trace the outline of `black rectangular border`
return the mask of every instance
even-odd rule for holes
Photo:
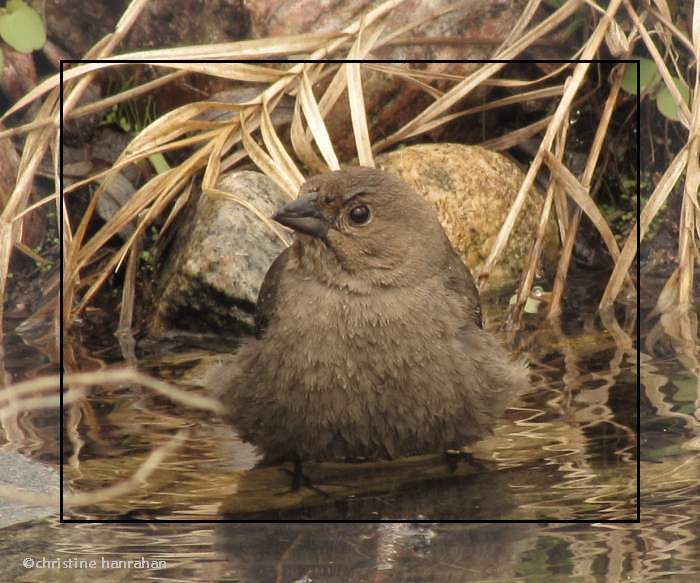
[[[241,524],[245,523],[262,524],[289,523],[315,524],[322,523],[416,523],[535,524],[641,524],[641,401],[640,358],[639,348],[641,344],[640,301],[640,234],[637,228],[637,251],[636,259],[637,287],[637,434],[636,451],[637,455],[636,518],[599,520],[593,519],[528,519],[460,520],[456,519],[438,520],[270,520],[244,520],[150,519],[70,519],[64,517],[64,475],[63,471],[64,427],[63,379],[64,375],[63,356],[64,328],[63,299],[64,255],[63,222],[59,216],[60,262],[60,275],[59,298],[61,313],[59,325],[60,346],[59,357],[60,379],[59,386],[60,404],[59,408],[60,486],[60,506],[59,523],[64,524],[113,524],[209,524],[228,523]],[[173,60],[130,60],[108,59],[85,60],[77,59],[61,59],[59,75],[60,91],[60,149],[59,154],[60,174],[59,178],[61,210],[63,210],[63,143],[64,65],[108,62],[128,65],[132,64],[193,63],[263,64],[268,63],[380,63],[385,64],[452,63],[471,64],[501,63],[598,64],[602,63],[629,64],[636,63],[637,73],[636,115],[637,161],[636,189],[637,193],[637,224],[640,220],[641,141],[640,76],[640,59],[481,59],[467,60],[455,59],[433,60],[428,59],[400,60],[378,59],[374,60],[326,59],[312,60],[262,59],[218,60],[207,61],[191,59]]]

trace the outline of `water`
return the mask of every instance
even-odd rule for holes
[[[566,315],[560,328],[531,315],[525,330],[512,339],[530,358],[535,388],[510,409],[492,436],[471,452],[479,470],[458,475],[447,472],[414,476],[410,467],[381,492],[359,479],[356,496],[346,500],[306,494],[306,507],[295,507],[284,490],[274,491],[286,477],[278,468],[272,481],[258,470],[248,471],[256,462],[256,453],[210,413],[187,408],[140,386],[92,387],[87,398],[68,406],[64,430],[66,492],[96,491],[129,478],[154,449],[166,443],[177,431],[187,430],[187,441],[149,476],[142,487],[116,498],[65,511],[68,519],[217,519],[222,506],[242,512],[257,508],[251,518],[350,519],[398,518],[504,520],[524,519],[549,520],[539,524],[386,523],[382,524],[59,524],[54,516],[2,528],[0,571],[15,581],[155,580],[160,581],[200,580],[261,582],[410,581],[697,581],[700,577],[700,442],[697,417],[698,381],[689,357],[642,347],[641,452],[641,522],[637,524],[637,416],[636,321],[632,307],[604,324],[595,317]],[[1,447],[56,466],[57,415],[45,411],[22,415],[13,425],[4,419]],[[193,392],[210,353],[173,344],[163,351],[137,347],[139,366]],[[89,369],[114,359],[114,350],[71,347]],[[6,369],[19,370],[13,357],[33,350],[15,337],[6,349]],[[25,569],[22,559],[68,560],[67,565]],[[111,568],[109,560],[141,559],[166,562],[155,566],[138,563]],[[552,522],[572,519],[597,521],[593,524]],[[486,314],[497,324],[498,303]],[[95,560],[95,566],[74,567],[79,560]]]

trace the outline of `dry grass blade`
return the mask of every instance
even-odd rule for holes
[[[218,413],[223,411],[222,407],[218,400],[177,388],[168,383],[140,372],[131,368],[104,370],[85,373],[72,373],[64,376],[64,385],[72,388],[98,385],[131,384],[145,387],[168,398],[173,401],[188,407]],[[56,384],[58,381],[57,377],[51,377]]]
[[[359,165],[363,166],[374,167],[374,160],[372,152],[372,146],[368,128],[367,116],[361,77],[361,67],[359,63],[349,63],[344,66],[347,79],[348,95],[353,130],[358,156]],[[349,53],[349,60],[360,60],[368,54],[382,34],[384,27],[380,25],[374,28],[367,36],[361,21],[361,26],[358,36]]]
[[[27,204],[33,184],[34,177],[48,148],[55,131],[54,127],[49,126],[34,131],[28,135],[19,163],[17,179],[15,187],[0,214],[0,295],[4,295],[6,287],[12,249],[19,240],[21,234],[23,218],[15,221],[14,217],[23,211]],[[58,93],[54,92],[42,105],[37,115],[37,119],[50,118],[57,109]],[[0,302],[0,322],[3,321],[4,302]],[[2,336],[2,330],[0,325],[0,339]]]
[[[362,87],[360,65],[357,63],[346,64],[346,68],[348,87],[348,96],[350,107],[353,130],[358,156],[359,165],[364,166],[374,167],[374,162],[366,115],[366,112]]]
[[[22,504],[34,506],[43,506],[51,508],[59,506],[60,502],[58,484],[56,486],[56,492],[54,495],[27,491],[4,484],[0,484],[0,499],[12,500]]]
[[[576,66],[572,75],[567,84],[561,100],[546,131],[537,153],[534,158],[489,254],[479,274],[479,280],[485,280],[505,247],[516,220],[524,204],[527,194],[533,186],[535,177],[541,166],[545,153],[549,153],[552,142],[564,118],[569,110],[589,68],[590,64],[585,62],[580,62]],[[582,53],[582,59],[589,60],[598,52],[600,46],[604,39],[607,29],[622,0],[611,0],[605,15],[601,19],[586,44]],[[610,231],[605,220],[599,229]],[[591,198],[581,197],[583,204],[587,204]],[[600,214],[594,204],[591,212]],[[613,237],[611,241],[605,241],[617,247]],[[574,4],[569,2],[559,10]]]
[[[345,38],[347,34],[339,33],[307,33],[299,35],[294,35],[207,45],[179,47],[135,52],[117,56],[112,59],[133,61],[144,60],[167,60],[172,61],[195,60],[205,61],[218,60],[246,60],[250,59],[261,60],[266,58],[285,57],[316,52],[334,41]]]
[[[15,248],[26,256],[33,260],[37,265],[41,265],[49,263],[48,261],[44,259],[32,249],[18,239],[15,243]]]
[[[581,208],[579,206],[567,226],[560,220],[560,229],[564,243],[560,255],[547,317],[552,319],[559,313],[569,266],[571,259],[576,235],[582,214]],[[604,141],[607,135],[611,118],[618,101],[622,78],[622,72],[619,67],[613,72],[613,84],[605,104],[594,138],[582,177],[581,182],[585,188],[590,188],[591,180],[596,169]],[[562,218],[569,216],[566,210],[566,201],[559,199],[557,211]],[[625,273],[623,280],[628,279]],[[631,39],[625,39],[630,44]]]
[[[150,208],[139,222],[131,238],[122,247],[119,253],[115,254],[101,269],[100,273],[83,296],[75,311],[64,311],[71,322],[74,314],[80,313],[105,282],[114,269],[119,265],[128,252],[133,243],[145,230],[149,226],[151,221],[188,182],[192,167],[201,164],[206,155],[206,150],[202,149],[178,167],[156,176],[140,189],[134,193],[127,203],[115,215],[86,245],[78,250],[74,256],[70,256],[65,270],[66,276],[72,284],[72,280],[109,238],[120,231],[123,227],[140,214],[143,208]],[[64,291],[64,300],[68,294]]]
[[[524,33],[540,6],[542,0],[529,0],[527,4],[522,11],[515,25],[495,52],[495,54],[500,54],[518,38]]]
[[[74,400],[70,395],[83,393],[83,388],[94,386],[118,385],[129,384],[143,386],[169,398],[175,402],[192,408],[205,410],[217,413],[222,413],[222,407],[218,400],[179,389],[165,382],[130,368],[117,368],[109,370],[101,370],[93,372],[66,374],[63,379],[64,386],[70,387],[70,391],[64,394],[64,405],[67,398]],[[57,407],[59,403],[58,391],[60,386],[60,377],[56,375],[51,375],[15,384],[5,388],[0,395],[0,401],[7,401],[7,405],[24,402],[38,398],[34,395],[50,391],[55,394],[49,396],[54,400],[52,406]]]
[[[162,243],[164,235],[167,233],[169,228],[190,199],[191,194],[194,182],[195,181],[191,179],[187,187],[180,196],[178,196],[163,225],[159,232],[156,240],[154,246],[157,247]]]
[[[90,240],[84,242],[86,226],[94,214],[94,197],[83,218],[76,238],[66,250],[66,290],[64,307],[72,306],[82,273],[109,239],[128,223],[138,219],[136,231],[114,256],[109,259],[94,276],[89,276],[89,287],[82,297],[77,308],[66,314],[66,324],[88,304],[110,275],[129,254],[138,237],[160,211],[175,200],[174,212],[180,207],[176,197],[204,167],[204,189],[212,192],[223,168],[228,168],[248,155],[289,194],[293,196],[304,177],[287,153],[272,124],[270,113],[282,97],[297,92],[295,119],[292,125],[292,143],[296,150],[304,131],[302,125],[302,110],[308,124],[309,136],[313,138],[326,162],[321,162],[309,143],[305,162],[316,159],[322,168],[339,166],[311,86],[333,71],[336,66],[299,63],[286,70],[254,64],[214,64],[174,62],[158,65],[180,69],[179,74],[195,72],[229,78],[244,82],[261,82],[267,85],[256,97],[238,105],[207,102],[186,105],[157,119],[135,137],[109,171],[99,173],[71,185],[65,192],[72,191],[152,154],[202,143],[201,147],[176,168],[171,169],[142,186]],[[357,20],[340,33],[328,35],[306,35],[284,39],[270,39],[205,47],[190,47],[124,55],[121,59],[152,56],[185,60],[198,57],[211,57],[224,48],[228,54],[219,57],[268,56],[276,51],[288,55],[312,51],[311,59],[322,58],[351,43],[361,29],[371,32],[358,51],[368,51],[376,41],[382,28],[375,23],[405,0],[390,0],[365,15],[362,23]],[[104,68],[124,64],[116,58],[105,62],[84,64],[65,72],[64,81],[85,84],[87,76]],[[213,122],[197,119],[200,114],[214,108],[240,113],[233,121]],[[260,147],[251,135],[259,126],[267,152]],[[109,50],[113,43],[105,41],[96,52],[98,56]],[[245,135],[240,131],[238,118],[244,115]],[[244,141],[243,147],[231,153],[231,148]],[[27,98],[36,98],[47,85]],[[285,236],[274,229],[283,241]]]
[[[296,116],[301,116],[301,110],[295,111],[295,122],[292,126],[292,141],[295,151],[308,166],[318,172],[322,172],[327,169],[321,160],[316,156],[311,144],[311,133],[309,129],[302,131],[301,118]],[[333,78],[327,87],[319,102],[319,107],[322,117],[326,117],[342,94],[345,89],[347,81],[347,77],[342,66],[337,66],[332,65],[326,68],[326,74],[333,74]],[[301,104],[297,91],[297,105]],[[335,73],[333,71],[336,66]]]
[[[359,63],[349,63],[345,65],[347,77],[348,91],[348,96],[350,107],[353,130],[358,156],[359,165],[363,166],[374,167],[374,162],[366,115],[363,91],[362,87],[360,66]],[[351,58],[354,53],[355,51],[351,51]]]
[[[162,178],[164,185],[162,192],[159,193],[155,183],[150,185],[150,190],[155,191],[156,197],[153,203],[144,207],[138,214],[138,223],[134,232],[126,242],[117,256],[118,261],[114,270],[118,270],[129,251],[137,242],[146,230],[165,210],[170,203],[173,197],[177,196],[185,188],[191,178],[186,174],[171,172],[165,172],[157,176]]]
[[[639,228],[640,241],[644,239],[651,222],[656,216],[667,199],[681,175],[687,163],[688,155],[688,150],[685,146],[676,156],[663,175],[641,212],[639,224],[635,224],[627,238],[604,291],[600,303],[600,310],[606,310],[611,307],[615,299],[619,294],[624,279],[637,253],[637,233]]]
[[[551,122],[553,116],[550,115],[526,126],[519,128],[501,136],[481,142],[479,145],[484,148],[495,151],[502,151],[513,147],[532,137],[541,133],[543,129],[547,128]]]
[[[84,63],[63,72],[64,83],[84,76],[89,73],[107,68],[123,66],[135,61],[156,61],[163,60],[180,61],[187,60],[248,59],[281,56],[317,51],[331,41],[345,35],[333,34],[311,34],[302,35],[207,45],[134,52],[113,57],[107,57],[98,63]],[[59,75],[54,75],[38,85],[14,104],[0,119],[4,120],[51,90],[57,88],[60,83]],[[169,67],[170,63],[158,63],[158,66]]]
[[[56,410],[60,405],[60,400],[58,395],[49,395],[51,396],[32,397],[10,402],[0,407],[0,416],[5,417],[29,411],[34,411],[44,409]],[[85,391],[72,391],[64,395],[63,399],[64,405],[73,403],[85,398]]]
[[[250,83],[272,83],[288,75],[286,69],[279,69],[257,65],[237,63],[169,63],[165,66],[172,68],[191,73],[197,73],[215,77]]]
[[[239,115],[233,120],[227,123],[218,131],[209,151],[208,162],[205,168],[202,184],[203,190],[216,187],[220,174],[221,161],[225,151],[230,144],[241,141],[242,137],[240,127],[240,118],[244,115],[243,110],[239,110]]]
[[[176,71],[176,72],[164,75],[154,80],[142,84],[114,95],[74,109],[69,115],[64,117],[64,121],[76,119],[102,111],[120,103],[134,99],[141,95],[148,94],[160,87],[170,83],[179,78],[189,75],[189,71]],[[0,139],[18,135],[22,135],[36,128],[51,124],[52,120],[35,120],[26,124],[0,132]]]
[[[138,156],[145,157],[153,153],[155,149],[197,128],[196,124],[203,123],[192,118],[213,109],[236,112],[242,110],[243,106],[236,104],[224,104],[217,102],[204,101],[200,102],[187,104],[164,114],[145,127],[131,142],[125,149],[117,163],[128,156]],[[190,126],[189,121],[195,125]]]
[[[700,60],[700,7],[698,4],[697,0],[695,0],[694,4],[691,31],[692,29],[692,37],[696,62]],[[670,11],[666,5],[665,13],[669,19],[670,17]]]
[[[242,112],[240,115],[240,124],[242,140],[243,145],[251,160],[285,192],[292,198],[294,198],[298,189],[294,182],[288,177],[283,168],[276,164],[275,160],[262,149],[250,135],[246,126],[245,116]]]
[[[228,171],[230,169],[234,167],[243,160],[247,158],[247,154],[243,148],[239,148],[232,153],[226,156],[221,162],[220,166],[222,172]]]
[[[74,296],[79,282],[79,272],[81,265],[78,256],[91,218],[95,211],[101,187],[91,198],[74,235],[70,241],[64,241],[63,255],[62,259],[64,267],[63,294],[63,302],[62,309],[64,325],[67,329],[72,321],[71,309],[73,305]],[[67,207],[63,199],[65,193],[59,198],[62,209],[61,215],[64,227],[71,225]]]
[[[651,14],[683,44],[692,53],[695,51],[692,43],[688,36],[676,26],[675,26],[671,20],[671,16],[663,14],[655,9],[651,6],[646,7]],[[698,14],[698,10],[693,10],[694,17]]]
[[[37,129],[45,127],[53,124],[53,119],[44,119],[42,120],[34,120],[22,125],[1,131],[0,132],[0,140],[23,135]]]
[[[619,256],[619,249],[614,236],[607,222],[594,202],[591,197],[588,189],[584,187],[558,159],[546,150],[543,154],[543,159],[547,164],[554,178],[560,182],[570,196],[589,218],[600,234],[613,259],[616,260]]]
[[[347,77],[342,67],[343,66],[338,66],[331,81],[328,85],[323,95],[319,101],[319,108],[323,117],[326,117],[342,94],[345,89],[347,81]],[[332,66],[328,68],[328,72],[332,73]]]
[[[392,63],[392,64],[369,61],[363,64],[366,70],[376,71],[381,73],[399,76],[403,79],[407,80],[419,80],[434,81],[439,80],[460,82],[464,76],[441,72],[427,71],[410,68],[409,64],[400,64]]]
[[[429,123],[446,112],[454,105],[465,97],[476,87],[487,78],[493,75],[506,65],[502,63],[491,63],[479,69],[442,96],[393,134],[375,144],[375,151],[382,151],[390,146],[403,140],[409,135],[414,136],[422,134],[428,131]]]
[[[304,131],[302,119],[300,97],[297,95],[290,132],[290,136],[293,148],[296,154],[305,165],[317,173],[324,172],[327,168],[323,162],[318,156],[312,147],[311,142],[307,139]]]
[[[84,262],[89,258],[113,236],[122,230],[128,223],[137,218],[144,209],[149,209],[132,236],[132,240],[147,227],[156,212],[164,207],[187,183],[192,173],[202,167],[213,144],[209,141],[205,146],[191,155],[188,159],[178,166],[155,176],[133,194],[129,199],[101,229],[97,232],[85,246],[81,248],[77,258],[77,262]],[[122,249],[122,258],[128,249],[128,245]],[[143,154],[149,155],[150,151]]]
[[[403,76],[407,84],[415,86],[432,98],[433,100],[441,98],[445,92],[441,90],[436,88],[431,85],[416,78],[412,76]]]
[[[415,135],[423,133],[422,127],[434,119],[444,114],[454,105],[461,100],[485,80],[493,75],[504,67],[506,63],[488,63],[467,77],[393,134],[375,144],[375,152],[382,151],[391,145],[400,141],[410,134]],[[512,45],[496,56],[500,59],[508,59],[513,58],[526,48],[535,40],[553,29],[570,17],[580,6],[580,1],[570,0],[555,12]],[[617,0],[615,8],[620,4]]]
[[[111,167],[82,180],[78,181],[63,189],[63,195],[69,194],[88,184],[95,182],[100,183],[114,172],[145,159],[154,154],[178,149],[203,143],[207,146],[219,135],[220,130],[217,130],[203,133],[147,150],[142,151],[136,154],[120,157]]]
[[[330,170],[339,170],[340,166],[317,102],[313,94],[311,83],[305,70],[303,70],[298,86],[298,97],[309,128],[324,160]]]
[[[134,245],[130,248],[125,277],[122,287],[122,296],[119,317],[118,332],[131,330],[133,323],[134,306],[136,287],[136,274],[139,261],[139,256],[141,249],[141,238],[139,237]]]
[[[519,323],[522,316],[522,311],[531,292],[546,233],[558,184],[553,175],[546,192],[533,244],[528,255],[527,266],[519,288],[515,304],[510,311],[511,320]],[[558,134],[555,139],[555,159],[561,163],[566,150],[566,141],[569,125],[569,116],[567,116],[561,126]]]
[[[285,180],[291,187],[295,194],[305,181],[304,177],[287,151],[284,145],[277,134],[268,109],[268,104],[264,100],[261,110],[261,118],[260,127],[263,140],[272,158],[278,167],[282,168],[285,174]],[[286,188],[284,192],[289,192]]]
[[[81,117],[99,112],[124,102],[136,99],[142,95],[147,95],[164,86],[189,75],[189,72],[185,70],[165,74],[155,79],[130,88],[108,97],[98,100],[93,103],[78,107],[66,118],[64,118],[64,122],[68,119],[76,119]]]
[[[88,243],[81,247],[76,259],[80,262],[84,262],[96,253],[110,239],[121,231],[139,215],[143,209],[149,207],[156,201],[160,194],[168,175],[174,171],[171,171],[155,176],[133,194],[129,199],[99,231],[92,237]]]
[[[623,0],[627,12],[640,35],[649,53],[652,57],[661,76],[678,109],[680,121],[688,128],[690,127],[691,114],[667,67],[663,57],[659,52],[644,25],[628,0]]]
[[[694,108],[695,118],[691,132],[688,149],[688,159],[681,212],[681,218],[679,228],[679,249],[678,253],[679,273],[679,290],[678,303],[682,310],[689,310],[693,303],[693,283],[697,246],[695,238],[700,219],[697,198],[700,187],[700,165],[697,160],[700,153],[700,119],[697,115],[698,102],[697,99]]]
[[[132,0],[118,22],[114,33],[106,36],[104,44],[100,47],[95,56],[99,58],[103,58],[109,56],[127,34],[134,23],[145,6],[148,0]],[[94,73],[90,73],[77,80],[75,86],[66,93],[64,89],[64,97],[62,104],[62,111],[55,114],[55,123],[58,128],[61,116],[66,117],[77,105],[83,94],[94,78]]]
[[[181,430],[165,444],[153,450],[138,468],[135,473],[126,480],[117,484],[92,492],[73,493],[64,497],[63,504],[65,508],[71,508],[92,505],[126,495],[141,488],[147,480],[158,468],[162,462],[180,448],[185,442],[188,436],[188,430]]]
[[[463,76],[451,74],[443,72],[427,71],[412,69],[405,65],[402,66],[398,65],[373,62],[370,61],[363,64],[366,69],[399,76],[407,81],[422,79],[430,81],[436,81],[441,80],[458,82],[464,80]],[[516,88],[525,87],[542,83],[547,80],[560,75],[563,71],[571,66],[571,63],[567,62],[562,65],[539,77],[531,79],[514,79],[502,78],[486,79],[481,86]],[[573,55],[572,60],[575,60],[580,50]]]
[[[518,94],[496,100],[458,112],[439,117],[425,124],[421,128],[422,132],[430,131],[457,119],[478,113],[510,105],[538,99],[544,99],[557,96],[562,94],[564,89],[563,84],[558,86],[548,87]],[[552,117],[548,117],[516,131],[521,133],[511,132],[509,135],[513,137],[517,135],[518,140],[526,139],[529,136],[539,132]],[[415,137],[418,133],[409,133],[406,138]],[[505,139],[505,136],[501,136],[498,140]],[[489,142],[498,143],[495,139]]]
[[[33,183],[34,177],[57,126],[53,126],[34,131],[28,136],[23,149],[19,164],[17,179],[14,190],[11,194],[0,215],[0,220],[4,222],[11,222],[14,217],[25,208]],[[53,114],[57,110],[58,94],[57,92],[43,103],[37,115],[37,119],[47,120],[52,118]]]

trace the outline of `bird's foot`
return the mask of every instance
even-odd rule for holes
[[[463,450],[449,449],[444,452],[445,460],[450,471],[453,472],[457,470],[460,462],[465,462],[476,469],[485,470],[486,468],[484,464],[469,452]]]

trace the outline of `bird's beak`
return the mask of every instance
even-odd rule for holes
[[[329,226],[328,223],[316,208],[315,203],[318,197],[318,193],[312,192],[303,195],[294,201],[284,206],[271,217],[275,221],[298,232],[303,233],[325,240],[327,235]]]

